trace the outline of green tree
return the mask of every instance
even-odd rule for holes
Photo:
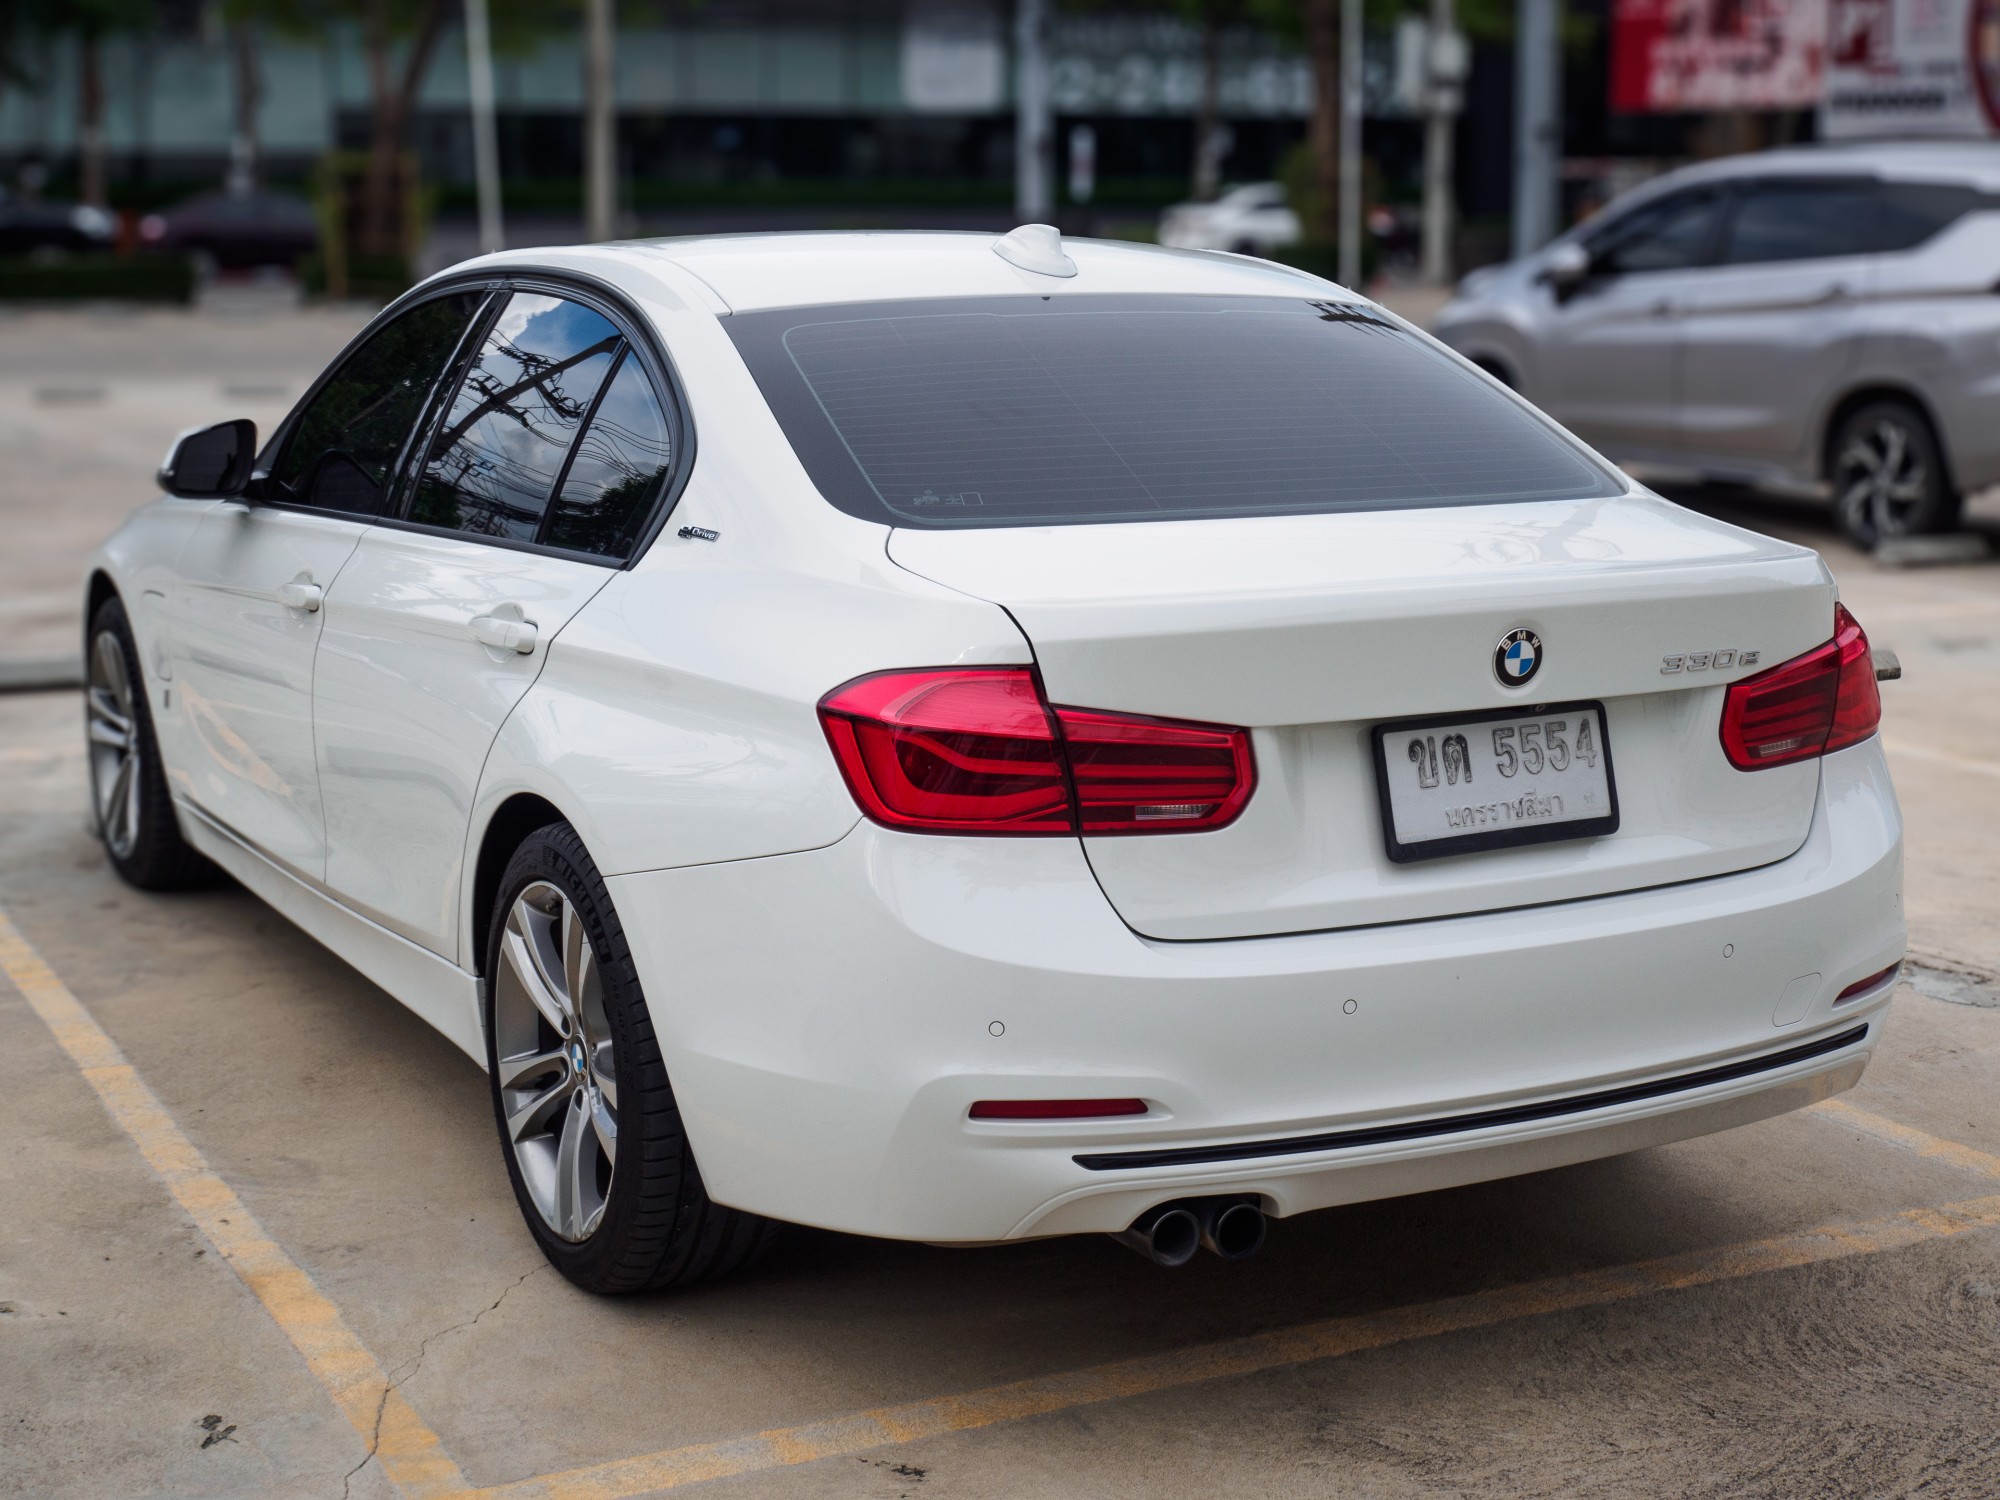
[[[21,0],[15,9],[18,25],[53,36],[68,36],[75,43],[78,72],[77,122],[79,194],[83,202],[102,207],[108,200],[104,130],[105,89],[103,70],[104,41],[119,33],[143,29],[156,21],[156,8],[151,0]]]

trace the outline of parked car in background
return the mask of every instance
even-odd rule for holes
[[[1830,492],[1841,526],[1859,542],[1955,527],[1963,494],[2000,481],[2000,155],[2000,145],[1914,144],[1797,148],[1735,157],[1674,172],[1633,192],[1530,258],[1470,274],[1436,321],[1435,333],[1613,458],[1733,483],[1818,487]]]
[[[679,1286],[748,1264],[783,1220],[882,1237],[967,1244],[1108,1231],[1164,1264],[1255,1251],[1267,1217],[1525,1173],[1695,1136],[1815,1103],[1857,1081],[1877,1040],[1904,948],[1900,833],[1868,644],[1817,554],[1688,512],[1646,491],[1515,395],[1368,300],[1270,262],[1080,240],[1028,225],[1007,234],[746,235],[508,252],[471,261],[407,293],[364,330],[259,450],[247,420],[185,434],[144,506],[99,551],[88,582],[89,755],[98,825],[113,866],[138,887],[172,888],[219,865],[413,1009],[489,1070],[495,1140],[530,1234],[562,1274],[599,1293]]]
[[[1260,182],[1231,188],[1212,202],[1184,202],[1163,211],[1158,230],[1158,243],[1169,247],[1220,250],[1259,255],[1297,242],[1302,234],[1299,219],[1288,203],[1282,183]]]
[[[42,253],[84,253],[110,250],[115,240],[116,220],[108,210],[90,205],[19,197],[0,187],[0,256],[18,256]]]
[[[219,192],[202,195],[140,221],[140,241],[147,247],[196,255],[221,268],[242,269],[272,265],[289,267],[316,248],[319,228],[312,206],[304,198],[282,193],[263,191],[240,195]]]

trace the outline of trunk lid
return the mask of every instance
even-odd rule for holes
[[[1052,703],[1250,727],[1259,783],[1240,819],[1216,832],[1084,839],[1106,897],[1139,934],[1170,941],[1233,938],[1421,919],[1588,897],[1746,869],[1791,855],[1807,837],[1819,784],[1815,762],[1742,773],[1727,764],[1718,737],[1724,687],[1830,639],[1835,589],[1818,556],[1636,492],[1616,498],[1287,517],[891,533],[889,555],[904,569],[1007,608],[1028,637]],[[1580,700],[1602,702],[1622,819],[1616,833],[1397,864],[1385,849],[1372,728],[1405,717],[1483,713]],[[1493,664],[1500,637],[1522,627],[1541,637],[1542,667],[1528,686],[1503,686]],[[1758,653],[1750,666],[1663,673],[1664,657],[1721,651]]]

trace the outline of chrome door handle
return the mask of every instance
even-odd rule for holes
[[[483,645],[499,650],[512,651],[525,655],[534,653],[538,643],[538,631],[535,623],[491,615],[479,615],[468,621],[472,636]]]
[[[323,598],[323,591],[320,586],[304,579],[297,579],[280,586],[276,592],[278,599],[287,607],[309,613],[319,611]]]

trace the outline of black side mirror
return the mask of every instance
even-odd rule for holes
[[[176,439],[157,476],[161,488],[174,497],[195,499],[231,498],[241,495],[250,479],[256,453],[257,435],[254,421],[238,419],[187,431]]]

